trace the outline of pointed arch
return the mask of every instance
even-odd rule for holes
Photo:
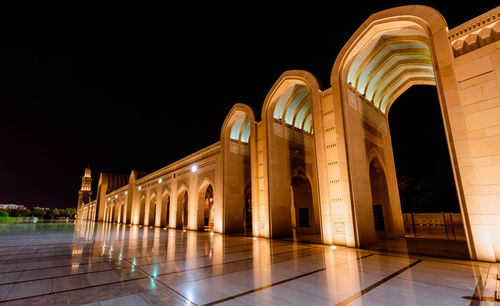
[[[347,226],[344,235],[348,245],[360,247],[364,238],[370,236],[363,225],[359,225],[365,214],[363,193],[355,190],[364,188],[360,183],[370,179],[364,163],[353,163],[355,149],[354,145],[359,139],[355,132],[358,128],[359,120],[354,119],[361,110],[361,104],[366,103],[379,110],[382,116],[386,116],[393,102],[408,88],[416,84],[436,85],[443,117],[456,185],[471,257],[476,258],[462,182],[457,155],[466,154],[461,147],[456,147],[453,139],[455,135],[449,120],[448,113],[450,108],[461,103],[458,91],[452,50],[448,38],[448,30],[446,22],[442,15],[431,7],[419,5],[409,5],[388,9],[371,15],[357,30],[351,37],[338,55],[333,66],[330,79],[332,87],[332,100],[340,104],[333,106],[337,129],[340,133],[337,138],[337,147],[346,167],[342,168],[341,176],[348,182],[351,214],[336,212]],[[386,174],[392,189],[396,178],[392,155],[390,164],[386,164]],[[391,204],[396,198],[399,202],[399,195],[391,195]],[[394,225],[398,232],[402,226]],[[378,159],[387,163],[390,159]],[[366,238],[367,244],[372,238]],[[485,245],[483,249],[492,248]],[[383,156],[389,156],[387,151]]]
[[[168,227],[170,222],[169,220],[170,218],[170,211],[171,213],[170,204],[171,200],[170,195],[170,191],[168,187],[164,187],[161,198],[161,202],[160,225],[162,227]]]
[[[267,94],[262,110],[263,136],[262,151],[264,163],[258,177],[263,177],[264,193],[259,195],[265,198],[252,203],[263,206],[253,210],[265,212],[270,223],[264,226],[267,237],[289,237],[292,233],[290,204],[293,200],[293,195],[290,191],[292,179],[292,171],[299,165],[311,169],[312,175],[313,201],[318,205],[318,211],[322,210],[320,202],[327,207],[327,203],[320,200],[320,194],[327,194],[327,190],[323,188],[321,193],[317,175],[326,173],[324,154],[325,150],[321,104],[321,90],[319,82],[311,73],[301,70],[287,71],[281,75]]]
[[[214,198],[215,190],[215,185],[214,181],[211,177],[205,176],[201,181],[199,185],[198,192],[198,208],[197,208],[199,216],[198,217],[198,229],[213,230],[214,220],[214,214],[215,196]]]
[[[256,135],[257,128],[256,124],[254,111],[247,105],[240,103],[236,103],[231,109],[225,119],[221,131],[221,147],[222,161],[221,165],[222,183],[220,187],[218,186],[214,191],[222,196],[222,203],[214,203],[214,230],[229,233],[238,233],[244,231],[243,224],[243,218],[245,203],[245,181],[252,181],[252,188],[256,188],[256,176],[255,169],[257,168]],[[252,194],[258,191],[252,189]],[[211,186],[216,187],[213,181]],[[220,199],[217,195],[216,199]]]
[[[176,228],[187,228],[188,224],[189,210],[189,206],[190,196],[189,187],[186,183],[182,182],[178,188],[176,196],[177,203],[176,216]]]

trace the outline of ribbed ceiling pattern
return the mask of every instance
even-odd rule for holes
[[[396,97],[394,96],[399,90],[410,82],[415,82],[422,81],[427,83],[434,82],[434,73],[430,53],[424,36],[416,29],[409,28],[399,31],[392,31],[381,33],[377,33],[363,49],[356,56],[353,60],[348,72],[348,82],[362,95],[371,102],[385,114],[389,104]]]
[[[310,133],[312,130],[311,96],[307,87],[303,85],[293,85],[286,89],[282,95],[277,100],[274,111],[274,119],[283,120],[288,124]]]

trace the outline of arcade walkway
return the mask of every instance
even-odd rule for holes
[[[40,223],[0,225],[0,305],[88,304],[97,305],[197,304],[254,305],[447,305],[480,305],[494,305],[494,297],[500,265],[496,264],[404,255],[339,247],[335,249],[322,245],[314,245],[198,232],[97,223]]]

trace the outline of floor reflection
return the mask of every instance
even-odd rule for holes
[[[89,304],[93,303],[146,305],[151,304],[234,304],[253,305],[279,304],[302,305],[386,304],[458,305],[472,302],[492,303],[496,288],[496,273],[500,272],[497,264],[414,256],[341,247],[332,248],[328,246],[221,234],[119,224],[79,222],[73,223],[10,224],[0,228],[0,302],[16,304]]]

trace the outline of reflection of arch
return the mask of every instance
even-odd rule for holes
[[[157,201],[155,192],[154,194],[153,192],[150,197],[149,204],[148,223],[146,223],[150,226],[155,226],[156,214]]]
[[[165,189],[162,196],[161,203],[161,219],[160,226],[165,227],[169,225],[170,209],[170,192],[166,189]]]

